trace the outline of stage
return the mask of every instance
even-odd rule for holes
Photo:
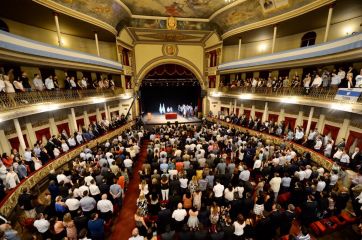
[[[167,122],[174,123],[177,121],[177,122],[181,124],[200,123],[201,121],[199,118],[195,117],[186,118],[181,115],[177,113],[177,118],[175,119],[166,119],[165,116],[158,113],[151,113],[150,117],[148,113],[146,113],[142,118],[143,123],[146,125],[152,125],[167,124]]]

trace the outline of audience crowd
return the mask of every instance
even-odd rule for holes
[[[162,239],[199,239],[255,239],[266,240],[289,235],[291,229],[297,217],[301,224],[301,229],[287,239],[310,239],[306,226],[319,219],[329,216],[337,215],[344,211],[350,198],[356,215],[360,216],[360,204],[358,200],[362,179],[361,173],[353,180],[351,191],[338,183],[344,172],[336,165],[329,171],[314,164],[308,151],[301,154],[294,150],[292,143],[286,141],[279,145],[265,141],[260,136],[252,136],[247,132],[242,132],[205,121],[201,126],[164,126],[155,128],[144,136],[150,139],[147,156],[140,172],[142,180],[139,186],[139,196],[136,202],[138,209],[134,216],[136,226],[130,239],[153,239],[156,234]]]
[[[265,78],[259,77],[255,77],[243,79],[237,79],[228,82],[225,78],[221,83],[223,86],[229,86],[232,88],[237,87],[241,87],[260,88],[265,87],[273,91],[283,90],[285,91],[291,88],[304,88],[305,94],[309,93],[311,89],[326,88],[354,88],[352,87],[361,88],[362,86],[362,68],[359,74],[351,67],[349,67],[347,73],[342,67],[337,70],[330,71],[327,69],[319,69],[310,73],[305,74],[303,78],[297,74],[296,72],[290,80],[288,76],[271,77],[271,76]]]
[[[61,89],[58,80],[58,76],[50,74],[43,80],[41,74],[35,73],[31,85],[28,75],[26,71],[22,71],[20,76],[15,77],[14,70],[10,69],[6,74],[0,72],[0,93],[30,92],[31,91],[52,91]],[[87,77],[83,76],[80,80],[73,76],[66,76],[64,80],[64,89],[69,90],[101,89],[114,89],[115,85],[114,81],[105,77],[93,81]]]

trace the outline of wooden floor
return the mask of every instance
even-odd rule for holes
[[[190,123],[196,123],[201,121],[199,118],[195,117],[186,118],[179,114],[177,115],[177,119],[166,119],[165,116],[158,113],[151,113],[151,115],[145,114],[142,119],[145,125],[155,125],[162,124],[166,124],[167,122],[174,123],[177,121],[181,124]]]

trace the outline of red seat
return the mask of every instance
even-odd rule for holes
[[[333,232],[337,229],[338,225],[339,224],[334,223],[334,222],[327,218],[328,219],[323,219],[319,221],[327,228],[327,229],[329,233]]]
[[[31,230],[35,227],[33,226],[35,219],[33,218],[22,218],[24,219],[20,219],[19,223],[21,227],[22,231],[24,231],[24,229]]]
[[[332,216],[331,218],[330,216],[330,220],[338,225],[339,228],[345,226],[343,225],[347,224],[347,222],[343,217],[339,216]]]
[[[280,194],[278,197],[277,202],[282,205],[288,202],[289,202],[290,196],[291,198],[291,193],[289,192],[285,192],[287,193]]]
[[[317,221],[312,223],[311,222],[310,227],[317,236],[321,236],[325,234],[327,232],[327,228],[319,221]]]
[[[350,223],[354,223],[358,220],[357,217],[356,217],[352,215],[348,212],[347,211],[343,211],[340,216],[347,222]]]

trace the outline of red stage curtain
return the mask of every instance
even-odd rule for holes
[[[227,115],[229,115],[229,111],[230,109],[226,107],[221,107],[221,114],[224,114],[226,111]]]
[[[61,134],[63,130],[67,130],[66,131],[69,137],[70,131],[68,123],[63,123],[58,125],[57,126],[58,132]]]
[[[317,124],[317,122],[313,121],[312,120],[310,129],[313,130],[314,130]],[[303,120],[303,128],[305,132],[308,122],[308,120]]]
[[[289,129],[293,129],[294,130],[295,128],[296,118],[289,117],[285,117],[285,121],[284,119],[286,125],[289,125]]]
[[[216,86],[216,76],[208,76],[209,80],[209,88],[215,88]]]
[[[263,113],[264,112],[255,112],[255,118],[262,119]]]
[[[326,124],[325,124],[323,132],[323,135],[328,135],[330,133],[332,139],[335,141],[338,135],[340,128],[338,127],[333,126]]]
[[[96,116],[97,115],[92,115],[94,116],[89,116],[89,119],[90,123],[96,122],[97,121]]]
[[[235,112],[236,116],[239,116],[239,108],[236,108]]]
[[[278,120],[278,114],[270,114],[269,112],[268,117],[269,121],[277,122]]]
[[[8,139],[8,140],[10,144],[12,149],[15,149],[19,151],[20,143],[19,139],[17,138],[19,137],[13,137],[15,138]],[[23,135],[23,136],[26,146],[31,147],[33,146],[29,146],[26,136],[26,134]],[[9,152],[8,155],[10,154]]]
[[[349,131],[349,135],[346,143],[346,148],[349,152],[350,149],[349,149],[356,139],[357,139],[357,143],[356,147],[357,145],[361,150],[362,148],[362,133],[357,132],[353,131]]]
[[[250,116],[250,114],[251,110],[248,110],[244,109],[244,114],[248,119]]]
[[[106,116],[105,112],[102,112],[101,114],[103,120],[104,118],[105,120]]]
[[[40,129],[42,130],[35,131],[36,139],[38,140],[42,140],[43,136],[45,136],[47,140],[48,139],[51,137],[50,130],[49,128],[44,128],[46,129]]]
[[[125,81],[126,87],[125,85],[126,89],[131,89],[132,88],[131,81],[131,76],[125,76]]]

